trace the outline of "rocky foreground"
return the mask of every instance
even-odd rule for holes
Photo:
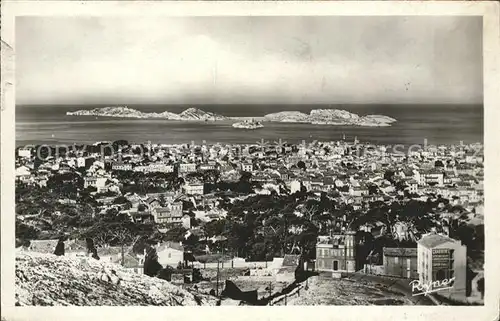
[[[333,279],[329,276],[325,277],[319,276],[310,277],[307,283],[307,288],[303,288],[293,296],[288,299],[287,305],[413,305],[412,300],[400,292],[394,291],[383,285],[375,282],[359,280],[341,279]]]
[[[79,259],[47,254],[23,253],[16,254],[16,278],[15,282],[16,294],[16,305],[25,306],[161,306],[181,306],[216,305],[216,298],[196,292],[190,292],[161,279],[149,277],[143,274],[132,273],[118,265],[91,259]]]

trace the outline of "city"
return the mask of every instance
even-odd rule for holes
[[[273,142],[261,140],[253,144],[190,143],[184,144],[133,144],[124,140],[99,142],[91,145],[56,146],[39,145],[19,147],[16,151],[16,245],[19,254],[36,253],[55,254],[84,261],[110,262],[133,274],[144,274],[166,280],[215,305],[314,305],[318,304],[349,305],[363,304],[374,305],[438,304],[453,305],[484,304],[484,249],[483,148],[481,144],[431,145],[396,146],[372,145],[344,135],[337,141],[288,143],[280,139]],[[35,304],[36,290],[31,288],[24,296],[16,299],[23,304]],[[110,283],[117,273],[107,271],[102,273]]]

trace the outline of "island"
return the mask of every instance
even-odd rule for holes
[[[396,122],[396,119],[383,115],[371,115],[361,116],[344,110],[334,109],[314,109],[308,114],[296,111],[283,111],[281,112],[268,114],[263,117],[265,121],[276,122],[307,123],[321,125],[351,125],[355,126],[378,127],[390,126],[392,123]]]
[[[243,129],[250,129],[252,130],[262,128],[265,126],[260,122],[253,119],[251,120],[245,120],[241,122],[235,123],[231,126],[234,128]]]
[[[251,129],[255,129],[264,127],[262,122],[304,123],[319,125],[336,125],[353,126],[376,127],[384,127],[389,126],[397,120],[388,116],[382,115],[367,115],[361,116],[344,110],[336,109],[312,109],[309,114],[297,111],[282,111],[268,114],[262,117],[251,117],[251,121],[246,117],[229,117],[195,108],[189,108],[178,114],[166,111],[162,112],[144,112],[124,106],[117,106],[115,107],[108,107],[96,108],[88,110],[81,110],[65,113],[70,116],[93,116],[108,117],[131,118],[152,118],[181,121],[214,121],[233,120],[240,121],[232,125],[234,128]],[[259,118],[257,122],[253,119]]]
[[[108,107],[96,108],[88,110],[80,110],[72,112],[67,112],[66,115],[73,116],[93,116],[108,117],[131,118],[154,118],[170,120],[189,121],[197,120],[198,121],[209,121],[224,120],[228,119],[227,117],[195,108],[189,108],[178,114],[166,111],[160,113],[150,112],[144,112],[124,106],[117,106],[115,107]]]

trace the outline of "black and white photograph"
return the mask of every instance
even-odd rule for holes
[[[15,20],[15,46],[2,41],[2,51],[15,51],[15,164],[15,251],[15,306],[485,306],[485,197],[483,16],[464,15],[279,15],[131,16],[17,16]]]

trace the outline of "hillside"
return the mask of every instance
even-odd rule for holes
[[[194,108],[188,108],[178,115],[184,120],[223,120],[228,119],[224,116],[223,116],[210,112],[206,112],[200,109]]]
[[[24,252],[17,252],[16,257],[16,278],[15,282],[16,294],[16,305],[25,306],[52,306],[56,305],[65,306],[147,306],[180,306],[215,305],[216,299],[208,295],[189,292],[166,281],[141,274],[132,273],[118,265],[91,259],[82,259],[54,256],[56,255]],[[112,270],[116,272],[115,276]]]

